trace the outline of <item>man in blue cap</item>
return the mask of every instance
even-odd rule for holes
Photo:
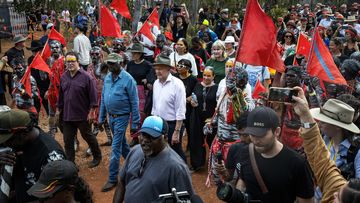
[[[178,191],[187,191],[191,197],[194,193],[189,170],[187,166],[175,151],[172,150],[167,143],[166,139],[168,131],[168,126],[165,120],[157,116],[150,116],[145,119],[140,131],[140,145],[136,145],[130,152],[127,157],[124,165],[120,173],[120,179],[115,193],[113,202],[151,202],[157,199],[160,194],[171,193],[171,189],[174,188]]]

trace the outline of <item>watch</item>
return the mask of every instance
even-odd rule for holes
[[[313,125],[314,127],[316,123],[317,122],[313,123],[305,122],[307,123],[303,123],[302,122],[301,127],[305,129],[309,129],[313,127]]]

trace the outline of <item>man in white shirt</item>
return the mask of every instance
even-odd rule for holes
[[[86,71],[89,64],[90,64],[91,60],[90,55],[91,45],[90,41],[87,36],[84,35],[84,28],[81,24],[77,24],[74,33],[78,35],[74,38],[74,45],[73,50],[79,54],[79,63],[82,68]]]
[[[181,80],[171,75],[170,70],[172,68],[170,59],[167,55],[160,54],[156,59],[154,66],[155,72],[158,79],[154,82],[153,89],[153,98],[152,115],[160,117],[167,121],[169,126],[168,137],[168,143],[177,154],[186,162],[186,157],[184,152],[182,146],[183,121],[185,119],[186,107],[186,97],[185,86]]]
[[[330,16],[330,12],[327,10],[323,10],[322,13],[322,18],[320,22],[319,21],[319,26],[326,27],[324,28],[328,28],[330,27],[333,20]]]

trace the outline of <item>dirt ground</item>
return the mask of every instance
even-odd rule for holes
[[[87,163],[91,161],[91,157],[87,158],[83,158],[82,156],[85,152],[87,148],[86,142],[78,135],[80,143],[80,147],[76,155],[76,162],[80,169],[80,174],[89,184],[92,190],[93,190],[95,203],[107,203],[112,201],[114,190],[105,193],[101,192],[101,189],[107,180],[108,174],[109,159],[111,151],[111,147],[101,147],[103,158],[102,162],[98,167],[91,169],[87,168]],[[209,188],[205,187],[205,183],[207,176],[207,169],[204,169],[196,173],[192,174],[192,180],[195,191],[202,199],[205,203],[211,203],[222,202],[217,199],[216,194],[216,189],[213,185]],[[2,49],[0,54],[1,58],[7,50],[13,46],[12,40],[1,39],[1,43]],[[46,131],[48,130],[47,118],[45,112],[41,112],[40,115],[40,120],[39,124],[42,129]],[[100,144],[106,142],[106,136],[104,132],[98,134],[98,140]],[[56,136],[56,140],[63,146],[62,134],[58,133]],[[34,39],[39,39],[43,32],[35,32],[34,35]],[[31,52],[25,49],[25,53],[26,57],[30,57]],[[30,48],[31,39],[26,40],[26,46]],[[129,132],[127,132],[128,143],[130,141]],[[187,141],[187,137],[184,137],[184,147]],[[68,50],[72,47],[68,45]],[[124,160],[121,160],[121,166],[122,164]],[[189,157],[188,153],[187,155],[188,159]]]

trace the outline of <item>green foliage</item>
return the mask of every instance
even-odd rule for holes
[[[287,10],[286,8],[276,6],[272,8],[268,14],[274,19],[277,19],[278,17],[282,17],[286,15],[288,11]]]

